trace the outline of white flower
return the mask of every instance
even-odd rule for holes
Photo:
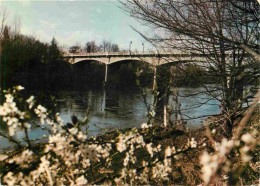
[[[155,164],[157,165],[153,167],[152,170],[153,175],[151,176],[154,178],[162,180],[169,180],[168,176],[168,172],[171,171],[171,168],[168,166],[159,162]]]
[[[21,185],[23,186],[34,185],[34,181],[32,180],[30,176],[25,176],[22,178]]]
[[[15,124],[16,122],[17,124],[19,120],[15,117],[10,118],[7,122],[7,126],[8,124],[9,126]]]
[[[45,172],[46,170],[46,168],[48,168],[50,164],[50,163],[46,158],[46,156],[44,156],[40,158],[41,160],[40,167],[39,165],[38,171],[41,172]]]
[[[6,103],[12,103],[14,98],[13,97],[11,94],[7,94],[5,95],[6,99]]]
[[[125,151],[127,149],[126,142],[127,140],[125,135],[121,134],[120,134],[118,138],[119,138],[119,141],[116,145],[118,151],[121,152]]]
[[[172,153],[175,154],[176,152],[176,150],[174,146],[172,148]]]
[[[13,127],[9,127],[8,130],[8,132],[9,136],[13,136],[15,133],[15,129]]]
[[[121,178],[115,178],[114,180],[116,184],[117,185],[124,185],[124,183]]]
[[[223,177],[224,180],[228,180],[229,178],[229,176],[225,175]]]
[[[14,158],[14,160],[16,163],[22,165],[20,164],[25,164],[31,160],[33,152],[28,149],[26,150],[24,150],[21,155]]]
[[[47,112],[47,109],[41,105],[38,105],[36,109],[35,108],[35,113],[38,114],[44,113]]]
[[[72,135],[76,135],[78,131],[78,129],[76,128],[73,128],[69,129],[69,131]]]
[[[30,129],[31,127],[32,126],[28,123],[24,123],[24,126],[26,129]]]
[[[247,133],[248,134],[244,134],[241,138],[243,142],[244,141],[246,143],[254,143],[255,141],[255,139],[251,134]]]
[[[33,107],[34,103],[34,96],[30,96],[26,101],[29,105],[29,109],[31,109]]]
[[[81,176],[76,179],[76,185],[83,185],[87,184],[88,181],[87,180],[84,176],[84,175]]]
[[[250,155],[244,153],[243,155],[242,153],[242,158],[241,156],[242,161],[246,163],[250,161],[252,158]]]
[[[6,116],[8,113],[5,107],[1,106],[0,107],[0,116]]]
[[[11,185],[15,185],[16,179],[13,173],[14,172],[8,172],[6,176],[5,176],[3,180],[4,180],[4,182],[8,183],[6,184],[13,186]]]
[[[147,123],[143,123],[141,126],[141,128],[148,128],[148,127]]]
[[[130,159],[129,153],[126,153],[126,157],[125,157],[123,165],[126,167],[127,166]]]
[[[34,111],[40,119],[40,121],[43,125],[44,123],[44,122],[47,117],[48,113],[47,114],[47,109],[44,107],[40,105],[38,105],[37,108],[34,109]]]
[[[8,156],[3,154],[0,154],[0,161],[3,161],[8,158]]]
[[[63,121],[60,116],[59,113],[56,113],[56,121],[60,124],[64,123],[63,122]]]
[[[146,145],[146,148],[151,157],[153,157],[153,152],[152,143],[150,143]]]
[[[145,129],[148,128],[152,127],[152,124],[147,125],[149,124],[145,123],[143,123],[141,126],[141,128]]]
[[[78,139],[84,141],[88,138],[87,137],[85,134],[84,135],[82,131],[80,131],[77,136]]]
[[[218,157],[217,155],[210,156],[207,152],[204,152],[201,157],[200,163],[202,164],[202,170],[201,168],[202,173],[202,177],[204,181],[205,184],[209,184],[207,183],[209,182],[212,175],[215,170],[217,169],[218,165],[217,161]]]
[[[190,142],[191,149],[192,148],[196,148],[197,147],[197,143],[193,137]]]
[[[153,117],[154,117],[156,113],[155,114],[154,108],[153,110],[149,112],[150,116]]]
[[[222,156],[224,156],[229,150],[233,148],[234,144],[234,141],[232,140],[227,140],[225,137],[221,142],[220,146],[217,142],[215,145],[216,149],[220,154]]]
[[[168,145],[165,150],[165,157],[168,157],[172,155],[172,150]]]
[[[142,162],[142,166],[146,167],[147,165],[148,167],[148,162],[147,162],[143,160]]]
[[[241,152],[243,153],[247,153],[250,149],[250,147],[249,146],[245,146],[241,148]]]
[[[16,87],[18,91],[23,90],[25,88],[20,85]]]
[[[143,139],[143,136],[139,135],[138,137],[134,138],[134,140],[137,144],[141,144],[136,147],[138,148],[142,146],[143,148],[145,145],[145,143]]]
[[[84,159],[82,163],[83,167],[84,168],[89,167],[91,164],[89,159]]]

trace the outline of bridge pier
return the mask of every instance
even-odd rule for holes
[[[105,64],[105,76],[104,83],[105,85],[107,81],[108,71],[108,64],[110,64],[110,57],[108,57],[108,62],[109,63]]]
[[[167,127],[167,107],[164,103],[164,121],[163,119],[164,123],[164,127]]]
[[[153,92],[156,88],[156,81],[157,69],[155,65],[154,67],[154,71],[153,84]]]
[[[104,82],[106,85],[107,79],[107,75],[108,69],[108,65],[106,63],[105,68],[105,78]]]

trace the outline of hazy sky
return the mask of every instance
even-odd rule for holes
[[[110,40],[114,43],[118,44],[120,48],[129,49],[129,45],[130,41],[133,41],[132,50],[139,49],[137,50],[142,50],[142,43],[144,40],[140,35],[130,28],[129,24],[146,33],[149,29],[143,26],[137,21],[125,14],[118,6],[120,5],[118,1],[106,0],[94,0],[76,1],[78,0],[71,1],[67,0],[57,1],[38,1],[34,0],[10,1],[12,0],[6,1],[0,0],[1,9],[5,8],[7,11],[10,24],[15,17],[20,17],[21,21],[21,32],[24,34],[33,35],[38,39],[45,42],[50,42],[53,36],[55,37],[60,45],[71,46],[75,44],[79,44],[83,45],[88,41],[95,40],[100,43],[103,39]],[[146,50],[149,44],[145,43]]]

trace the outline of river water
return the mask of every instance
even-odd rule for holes
[[[89,124],[88,132],[90,136],[99,134],[114,129],[119,128],[140,127],[141,124],[147,121],[147,112],[141,90],[135,89],[123,89],[119,90],[111,89],[99,89],[93,90],[75,91],[59,91],[54,94],[56,94],[57,110],[64,121],[64,123],[70,122],[71,115],[76,115],[79,119],[83,119],[86,115],[89,109]],[[187,127],[192,128],[197,128],[201,126],[203,121],[206,117],[200,118],[196,118],[206,115],[218,114],[220,111],[216,100],[207,101],[210,97],[205,94],[201,94],[190,97],[186,97],[183,95],[195,93],[202,90],[202,88],[179,88],[178,91],[181,96],[178,101],[181,103],[181,107],[184,119],[187,119]],[[29,134],[30,138],[34,139],[43,136],[47,132],[37,128],[32,128]],[[0,136],[0,151],[1,151],[12,146],[7,140]],[[153,95],[151,94],[149,89],[146,89],[147,94],[146,99],[148,104],[153,103]],[[17,132],[16,138],[23,139],[24,136],[22,132]],[[169,105],[174,105],[173,97],[170,96],[169,101]],[[46,106],[49,104],[49,100],[42,100]],[[199,104],[208,101],[208,102],[199,107]],[[189,117],[198,119],[189,120]]]

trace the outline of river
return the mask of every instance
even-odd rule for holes
[[[83,119],[86,115],[89,109],[89,115],[88,132],[90,136],[96,135],[110,130],[119,128],[140,127],[141,124],[147,121],[147,111],[144,102],[141,90],[135,89],[107,89],[109,90],[101,89],[91,89],[89,90],[85,90],[59,91],[55,93],[56,97],[57,106],[56,108],[64,122],[65,123],[70,122],[71,115],[76,115],[79,119]],[[220,112],[217,100],[211,100],[199,107],[198,106],[198,102],[200,103],[204,102],[210,98],[207,94],[200,94],[192,97],[180,97],[178,101],[181,103],[181,107],[185,119],[187,119],[187,124],[186,126],[192,129],[200,127],[203,121],[206,117],[200,118],[196,118],[205,115],[217,114]],[[43,136],[47,132],[37,128],[33,128],[29,133],[30,138],[34,139]],[[184,95],[194,93],[202,90],[202,88],[179,88],[178,90],[180,95]],[[1,151],[12,146],[7,139],[0,137],[0,151]],[[151,94],[149,89],[146,89],[147,95],[147,103],[150,104],[153,102],[153,95]],[[24,136],[22,132],[17,132],[15,137],[21,140]],[[170,96],[169,101],[169,105],[174,105],[173,97]],[[50,104],[50,100],[46,99],[41,101],[46,105]],[[188,120],[190,116],[198,119]]]

